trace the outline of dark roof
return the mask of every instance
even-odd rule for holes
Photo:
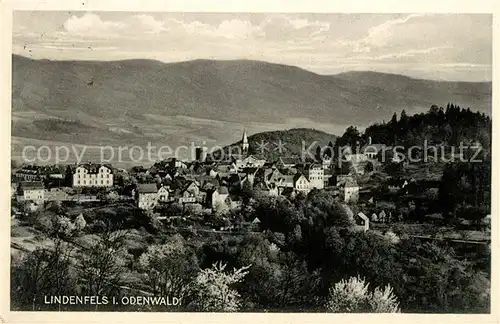
[[[291,164],[295,165],[298,162],[297,159],[293,158],[288,158],[280,157],[279,161],[280,161],[284,164]]]
[[[37,190],[44,189],[44,187],[43,182],[39,181],[35,181],[33,182],[21,182],[20,185],[23,190]]]
[[[244,172],[242,173],[249,174],[255,174],[259,168],[253,167],[244,167],[242,171]]]
[[[299,172],[300,173],[296,173],[293,177],[293,182],[295,183],[299,178],[303,176],[305,178],[309,181],[309,179],[303,174]]]
[[[290,187],[287,187],[286,189],[285,187],[281,193],[281,195],[285,196],[289,196],[293,194],[294,193],[294,189]]]
[[[139,184],[137,185],[137,189],[139,193],[156,193],[158,190],[157,184],[155,183],[149,183],[147,184]]]

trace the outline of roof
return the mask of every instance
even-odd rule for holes
[[[228,188],[225,186],[220,186],[217,191],[218,191],[218,193],[222,195],[225,194],[229,194]]]
[[[289,187],[288,187],[284,189],[283,190],[281,193],[281,195],[285,196],[289,196],[293,194],[294,193],[294,189]]]
[[[306,163],[298,163],[297,166],[304,169],[321,168],[322,170],[323,166],[321,164],[308,162]]]
[[[99,169],[103,166],[111,170],[113,170],[112,169],[111,165],[105,164],[86,163],[85,164],[81,164],[76,167],[82,167],[86,169],[87,169],[90,174],[95,174],[99,173]]]
[[[20,185],[23,190],[43,190],[44,188],[43,182],[39,181],[36,181],[32,182],[21,182]]]
[[[299,178],[304,177],[308,182],[309,180],[306,176],[301,173],[296,173],[293,177],[293,182],[295,183]]]
[[[356,215],[359,217],[365,221],[365,222],[369,222],[369,219],[364,213],[360,212]]]
[[[137,185],[137,189],[139,193],[157,193],[158,190],[157,185],[156,183],[149,183],[147,184],[139,184]]]
[[[249,174],[254,174],[260,169],[256,167],[244,167],[242,171],[244,172],[242,173]]]
[[[279,160],[280,161],[284,164],[288,165],[289,164],[295,165],[297,163],[297,159],[293,158],[290,158],[280,157]]]

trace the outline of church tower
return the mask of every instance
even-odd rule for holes
[[[246,130],[244,129],[243,133],[242,142],[242,150],[245,155],[248,151],[249,146],[248,141]]]

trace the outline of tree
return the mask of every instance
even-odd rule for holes
[[[178,234],[168,239],[163,245],[152,245],[148,247],[147,251],[140,256],[139,261],[139,267],[146,277],[146,281],[155,296],[175,296],[182,299],[188,289],[190,281],[198,269],[198,261],[193,250],[188,247],[184,238]]]
[[[87,224],[83,215],[84,214],[79,214],[75,220],[74,224],[75,226],[75,230],[79,232],[80,232],[85,228]]]
[[[193,300],[192,304],[196,310],[211,312],[237,312],[241,304],[240,295],[237,290],[233,287],[237,283],[241,282],[248,273],[250,266],[246,266],[239,269],[233,269],[231,273],[225,272],[227,265],[221,262],[213,264],[212,268],[208,268],[200,271],[194,280],[191,287],[191,292]]]
[[[330,290],[326,307],[330,312],[343,313],[365,313],[369,312],[382,313],[393,313],[400,312],[399,307],[399,303],[390,286],[388,285],[382,290],[377,286],[373,292],[369,290],[369,284],[359,277],[350,277],[348,281],[342,280],[334,285]]]
[[[70,257],[72,250],[68,244],[56,239],[53,246],[49,248],[38,248],[28,254],[18,263],[11,266],[11,294],[12,308],[22,310],[38,310],[42,308],[43,304],[43,296],[53,296],[72,295],[74,292],[74,279],[72,275],[72,261]]]
[[[117,291],[122,282],[121,276],[124,271],[125,263],[124,254],[126,254],[124,247],[124,241],[127,233],[123,231],[112,232],[109,228],[100,234],[97,242],[87,249],[82,249],[77,256],[78,263],[79,285],[82,293],[86,295],[103,296],[109,296]]]

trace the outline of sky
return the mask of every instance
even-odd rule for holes
[[[492,14],[373,14],[221,13],[178,13],[49,11],[15,11],[13,18],[13,53],[36,59],[71,60],[94,60],[153,59],[165,62],[174,62],[198,59],[250,59],[297,66],[321,74],[333,74],[354,70],[367,70],[401,74],[413,77],[439,80],[466,81],[492,81]]]

